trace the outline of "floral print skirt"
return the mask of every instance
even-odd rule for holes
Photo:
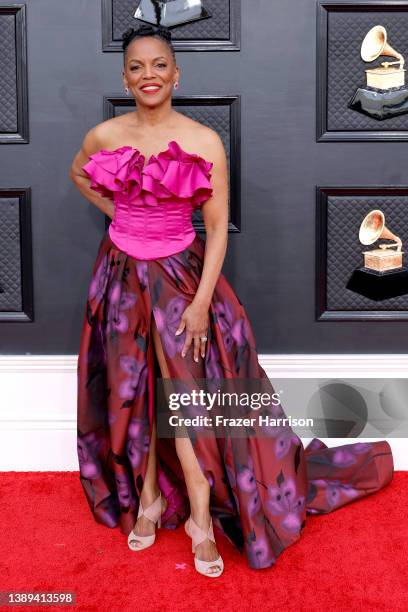
[[[198,235],[186,249],[171,256],[150,260],[138,260],[117,248],[106,231],[101,241],[90,280],[81,336],[77,370],[78,392],[77,414],[80,481],[94,519],[107,527],[118,527],[126,536],[134,526],[145,475],[155,412],[155,382],[161,375],[151,335],[151,316],[155,319],[171,378],[182,380],[207,379],[264,379],[266,388],[274,391],[258,360],[254,335],[244,307],[223,274],[219,275],[210,306],[205,358],[193,361],[191,346],[184,358],[180,356],[186,333],[175,336],[183,311],[193,300],[203,269],[205,241]],[[332,448],[315,438],[304,448],[300,439],[288,425],[265,436],[216,437],[198,435],[191,441],[200,466],[210,485],[210,509],[215,524],[246,557],[250,568],[264,568],[273,565],[281,552],[300,538],[308,514],[327,513],[380,489],[393,479],[393,457],[387,441],[354,443]],[[183,474],[175,449],[175,440],[170,437],[157,438],[158,484],[168,503],[161,525],[174,529],[188,517],[189,505]]]

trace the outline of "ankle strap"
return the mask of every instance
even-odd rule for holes
[[[147,518],[154,523],[156,523],[160,517],[162,512],[161,495],[161,491],[157,497],[152,504],[145,509],[143,509],[141,499],[139,504],[138,519],[142,514]]]
[[[190,515],[189,520],[189,530],[192,540],[193,546],[196,547],[207,539],[208,539],[215,543],[215,539],[213,530],[213,526],[212,519],[210,519],[210,524],[207,532],[199,527],[192,518]]]

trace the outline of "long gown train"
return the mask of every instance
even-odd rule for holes
[[[195,296],[203,266],[205,242],[198,234],[188,248],[171,256],[148,260],[137,259],[120,250],[112,241],[107,230],[101,241],[90,281],[78,356],[78,454],[81,483],[95,521],[112,528],[118,526],[126,536],[134,526],[146,470],[151,431],[155,410],[155,382],[160,373],[151,335],[151,317],[154,316],[170,375],[175,380],[226,378],[268,379],[259,363],[253,331],[244,307],[223,274],[219,275],[210,306],[210,320],[205,358],[195,364],[189,351],[184,359],[180,353],[186,332],[175,337],[182,313]],[[332,448],[315,438],[304,448],[300,439],[290,427],[279,427],[272,436],[221,439],[214,437],[197,438],[194,443],[194,451],[211,488],[210,507],[214,522],[238,549],[245,552],[250,568],[263,568],[273,565],[280,552],[299,539],[306,522],[306,515],[327,513],[380,489],[389,483],[393,476],[393,457],[387,441],[354,443]],[[175,451],[174,438],[158,438],[157,445],[159,487],[168,500],[168,507],[161,523],[166,527],[175,528],[188,516],[189,508],[183,474]]]

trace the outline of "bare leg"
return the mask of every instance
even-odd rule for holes
[[[159,496],[159,490],[157,482],[156,442],[156,423],[154,422],[152,430],[151,444],[149,449],[148,462],[145,479],[141,495],[141,500],[144,510]],[[146,536],[155,534],[155,524],[143,515],[137,521],[132,531],[137,535]],[[164,510],[165,504],[163,499],[162,503]],[[135,547],[139,546],[136,542]]]
[[[199,527],[207,531],[210,524],[210,518],[209,503],[210,489],[209,484],[202,471],[189,438],[176,438],[175,442],[177,454],[183,471],[190,503],[191,513],[193,519]],[[154,319],[152,318],[152,335],[156,350],[157,357],[163,378],[171,378],[169,373],[160,338]],[[206,561],[216,560],[219,555],[215,544],[208,539],[196,547],[196,558]],[[215,572],[219,569],[216,565],[211,567],[211,571]],[[186,356],[187,359],[192,356]]]

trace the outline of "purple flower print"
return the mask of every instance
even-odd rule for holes
[[[221,367],[220,361],[220,357],[218,348],[215,342],[209,342],[205,352],[205,376],[207,380],[208,388],[211,391],[215,391],[218,387],[217,381],[219,381],[223,376],[223,371]]]
[[[134,417],[130,421],[128,428],[128,437],[132,439],[140,439],[147,429],[148,423],[146,419],[143,419]]]
[[[300,444],[300,438],[289,428],[279,428],[280,432],[276,438],[274,451],[277,458],[281,459],[286,456],[289,451],[292,444],[296,446]]]
[[[281,459],[287,455],[290,450],[292,443],[296,446],[300,444],[300,439],[289,426],[267,425],[261,425],[260,428],[265,436],[269,436],[275,438],[275,445],[274,450],[275,456],[279,459]],[[285,414],[281,413],[281,408],[279,405],[278,407],[280,414],[276,416],[268,414],[271,418],[285,418]]]
[[[150,445],[150,439],[149,435],[146,431],[143,436],[140,440],[129,440],[127,447],[127,451],[132,467],[135,468],[140,466],[143,456],[147,455],[149,451]]]
[[[225,348],[227,352],[231,351],[234,344],[239,347],[246,345],[250,337],[250,332],[247,321],[243,317],[234,321],[234,313],[230,300],[226,299],[225,300],[214,303],[214,308],[216,315],[218,325],[222,335]]]
[[[186,301],[180,297],[173,297],[168,303],[164,311],[156,305],[153,308],[155,320],[162,342],[164,350],[170,357],[174,357],[176,353],[181,352],[185,339],[185,328],[182,333],[176,336],[175,333],[179,326],[181,319],[181,317],[186,307]]]
[[[239,318],[234,324],[231,331],[232,336],[237,346],[245,346],[248,342],[250,338],[250,331],[248,327],[248,321],[244,318]]]
[[[281,525],[283,529],[291,533],[298,533],[302,522],[301,513],[305,504],[305,497],[297,495],[295,480],[291,476],[287,480],[283,480],[278,486],[268,485],[268,497],[267,504],[269,508],[274,515],[278,515],[282,516]]]
[[[233,324],[233,309],[228,299],[222,300],[224,301],[215,302],[214,307],[215,312],[217,316],[217,323],[220,329],[223,334],[229,332]]]
[[[252,458],[249,456],[248,465],[240,465],[237,477],[237,485],[240,490],[247,492],[253,492],[257,490],[257,486],[255,476],[253,470],[253,465]]]
[[[260,510],[261,510],[261,503],[260,496],[258,491],[254,491],[256,492],[252,493],[247,502],[247,507],[249,516],[252,517]]]
[[[347,467],[354,464],[356,462],[356,458],[350,450],[344,449],[339,449],[334,451],[332,457],[332,462],[335,466],[340,467]]]
[[[121,399],[130,400],[139,397],[144,393],[146,386],[146,382],[148,373],[148,369],[146,363],[137,361],[135,357],[123,355],[119,359],[119,367],[129,376],[120,384],[118,394]]]
[[[350,499],[352,499],[358,496],[358,491],[351,484],[347,483],[343,483],[339,480],[335,480],[329,481],[321,479],[309,480],[309,483],[312,484],[321,489],[326,489],[326,498],[328,502],[331,510],[332,509],[338,506],[343,495]]]
[[[353,452],[357,453],[358,454],[368,452],[368,450],[372,449],[372,444],[370,443],[354,443],[352,447]]]
[[[326,444],[321,440],[317,438],[313,438],[305,448],[305,451],[308,452],[325,448],[328,448]]]
[[[85,478],[92,480],[99,478],[101,475],[101,468],[99,459],[97,457],[98,452],[103,442],[97,438],[95,432],[91,432],[84,436],[78,437],[77,445],[77,449],[80,471],[81,475]]]
[[[126,332],[129,326],[129,322],[127,316],[123,311],[129,309],[136,303],[137,297],[135,293],[126,292],[121,290],[121,284],[119,281],[115,281],[112,285],[109,292],[108,301],[107,324],[106,329],[107,333],[115,331],[122,333]]]
[[[332,508],[338,505],[342,493],[348,498],[352,499],[358,496],[358,491],[349,484],[344,484],[339,481],[333,481],[329,482],[327,487],[326,492],[327,499],[331,508]]]
[[[222,335],[224,345],[227,352],[231,351],[234,341],[231,331],[233,326],[234,320],[233,309],[228,299],[223,300],[225,301],[216,302],[214,305],[214,309],[216,314],[216,321]]]
[[[142,461],[143,456],[148,453],[150,444],[149,427],[147,422],[148,421],[136,418],[132,418],[129,425],[128,429],[127,452],[130,462],[133,468],[138,468]]]
[[[271,556],[269,548],[266,539],[262,537],[257,537],[255,540],[255,535],[252,531],[246,545],[248,555],[249,563],[252,568],[261,568],[269,566],[275,560],[273,556]]]
[[[237,481],[238,488],[244,491],[251,492],[256,490],[256,483],[254,475],[252,471],[246,466],[242,471],[238,472]]]
[[[90,301],[96,298],[99,303],[102,300],[105,294],[107,284],[109,275],[109,263],[108,256],[104,255],[98,267],[96,272],[91,281],[89,286],[88,297]]]
[[[133,496],[130,485],[130,481],[128,476],[125,472],[124,474],[116,474],[116,482],[119,502],[122,508],[135,507],[136,501]]]
[[[137,261],[136,264],[137,275],[142,286],[142,290],[146,287],[148,286],[148,267],[147,262],[143,261]]]
[[[257,487],[256,479],[254,474],[252,457],[248,456],[248,465],[238,465],[237,484],[238,489],[251,494],[246,500],[246,504],[249,516],[252,517],[261,509],[261,502],[259,493]]]
[[[176,281],[176,284],[179,285],[183,278],[184,267],[180,261],[175,257],[166,258],[163,262],[163,266],[169,276]]]

